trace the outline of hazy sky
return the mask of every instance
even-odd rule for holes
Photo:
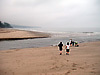
[[[0,0],[0,20],[4,22],[4,21],[10,23],[10,24],[21,25],[30,26],[51,27],[51,28],[54,27],[100,27],[100,0]]]

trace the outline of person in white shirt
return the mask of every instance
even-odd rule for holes
[[[70,49],[70,44],[71,43],[67,42],[66,49],[66,55],[69,55]]]

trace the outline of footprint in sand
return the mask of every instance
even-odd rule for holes
[[[57,66],[53,66],[55,67],[51,67],[51,69],[56,69],[60,67]]]
[[[83,62],[86,64],[87,64],[87,62]]]
[[[4,73],[7,74],[7,72]]]
[[[94,70],[97,68],[92,68]]]
[[[66,61],[69,62],[69,60]]]
[[[65,75],[67,75],[72,72],[70,70],[66,72]]]
[[[77,68],[72,68],[72,70],[77,70]]]
[[[95,74],[97,73],[94,71],[89,72]]]
[[[73,62],[72,67],[75,67],[79,64],[74,63]]]
[[[80,69],[84,69],[84,67],[79,67]]]

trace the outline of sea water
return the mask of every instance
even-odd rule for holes
[[[42,38],[32,39],[18,40],[1,41],[0,42],[0,50],[16,49],[27,48],[42,47],[50,46],[54,46],[58,44],[59,42],[63,42],[64,46],[65,45],[67,41],[68,43],[71,38],[73,41],[77,41],[79,43],[87,42],[96,41],[100,41],[100,32],[98,28],[93,30],[94,29],[79,29],[81,28],[77,29],[78,28],[70,29],[71,28],[67,29],[68,28],[64,29],[61,30],[57,29],[48,30],[50,29],[45,30],[47,29],[37,28],[25,28],[21,29],[23,28],[19,28],[17,29],[32,31],[36,31],[49,33],[51,36],[52,37],[46,38]]]

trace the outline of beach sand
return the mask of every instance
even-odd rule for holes
[[[45,38],[50,36],[50,34],[40,32],[30,31],[20,30],[14,29],[0,28],[0,40],[11,40],[24,39],[38,38]]]
[[[57,46],[46,47],[36,48],[28,48],[22,49],[6,50],[1,50],[0,53],[0,75],[100,75],[100,42],[98,41],[99,42],[94,42],[82,43],[81,42],[80,47],[71,47],[71,50],[70,55],[65,55],[65,50],[63,50],[63,54],[61,55],[59,55],[59,51]]]

